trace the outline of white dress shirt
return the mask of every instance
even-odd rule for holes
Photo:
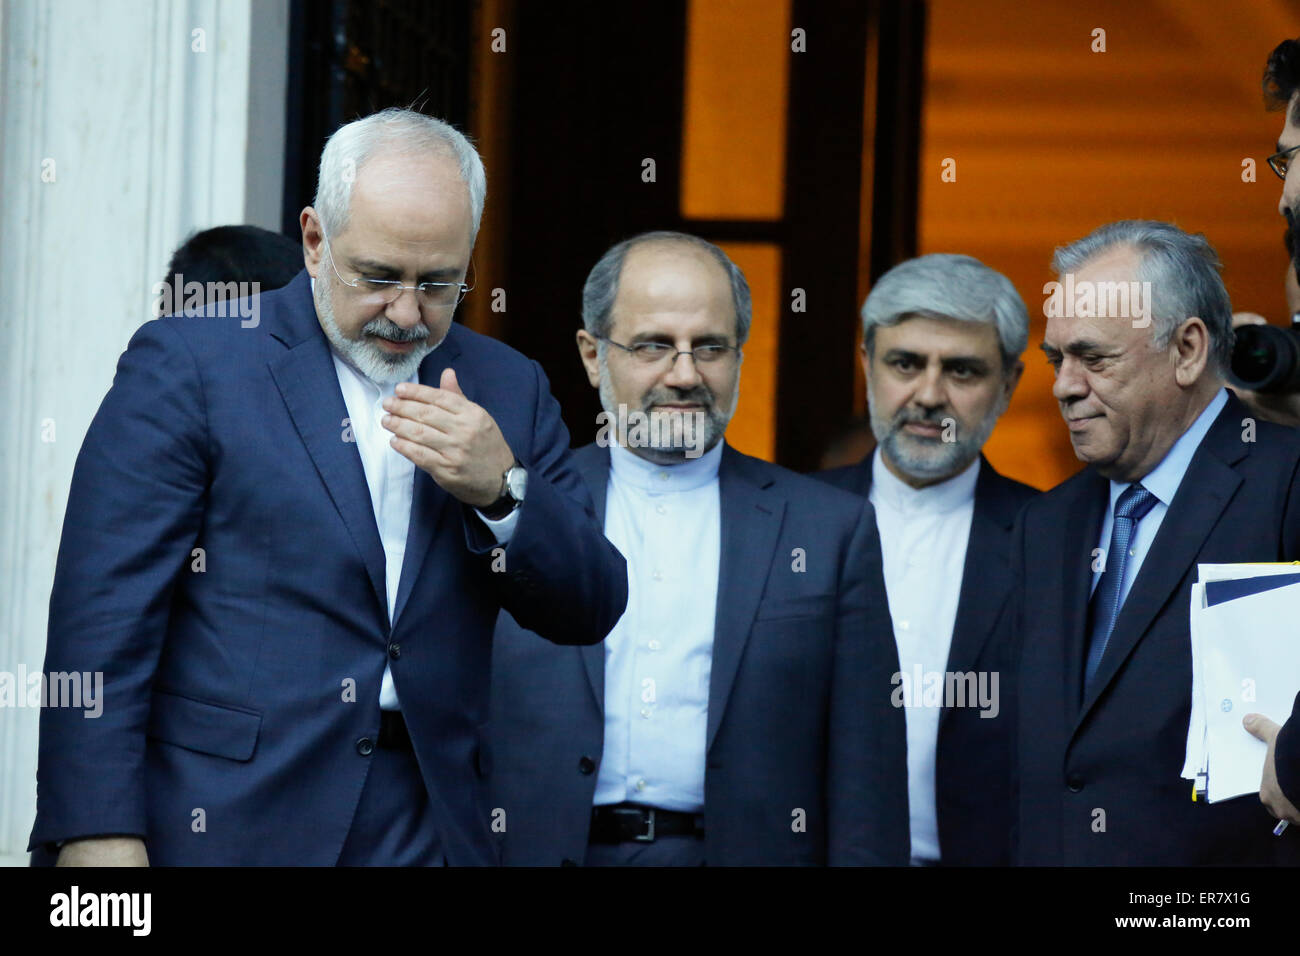
[[[385,579],[387,603],[390,624],[393,617],[405,554],[413,496],[415,465],[391,447],[392,432],[382,426],[381,420],[387,413],[381,403],[395,394],[395,384],[379,385],[368,379],[331,350],[349,421],[340,431],[349,425],[361,460],[385,557]],[[491,521],[478,514],[500,543],[508,542],[518,520],[519,508],[503,519]],[[385,667],[380,692],[380,707],[386,710],[399,710],[400,706],[389,666]],[[408,382],[415,383],[419,379],[413,374]]]
[[[906,723],[912,859],[936,862],[940,856],[937,823],[935,773],[937,740],[942,702],[921,695],[924,688],[936,686],[931,674],[945,675],[960,594],[980,463],[978,458],[955,477],[917,490],[889,471],[878,448],[874,454],[869,498],[874,507],[881,541],[884,575],[900,663]],[[942,689],[947,682],[938,678],[937,686]]]
[[[1155,468],[1139,481],[1158,501],[1138,523],[1130,544],[1129,558],[1125,568],[1120,594],[1121,608],[1141,567],[1195,453],[1214,421],[1227,403],[1227,389],[1221,389],[1191,425],[1178,439]],[[1114,521],[1114,511],[1119,497],[1131,484],[1112,480],[1110,484],[1109,506],[1104,516],[1097,546],[1103,555],[1109,547]],[[1096,589],[1102,575],[1103,562],[1094,560],[1091,589]]]
[[[631,802],[684,813],[703,810],[707,720],[720,554],[720,506],[718,470],[723,446],[721,442],[698,458],[669,466],[657,465],[612,444],[604,533],[627,559],[629,594],[626,611],[605,641],[605,741],[593,803],[597,805]]]

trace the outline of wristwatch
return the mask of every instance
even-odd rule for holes
[[[512,467],[503,473],[501,493],[495,501],[479,510],[483,516],[491,520],[499,520],[506,517],[516,509],[524,500],[527,482],[527,472],[517,459]]]

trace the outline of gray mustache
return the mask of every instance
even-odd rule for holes
[[[672,392],[653,392],[645,397],[643,401],[643,407],[648,408],[654,405],[669,403],[693,403],[702,405],[706,407],[713,407],[714,398],[709,388],[699,387],[686,393]]]
[[[914,413],[902,412],[894,417],[894,423],[895,427],[900,427],[905,424],[916,423],[938,426],[942,426],[944,418],[948,416],[942,413],[926,414],[918,415]]]
[[[362,329],[364,334],[377,335],[396,342],[406,342],[421,341],[428,338],[429,332],[428,328],[421,324],[406,330],[386,318],[380,317],[369,321]]]

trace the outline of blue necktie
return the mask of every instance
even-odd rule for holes
[[[1131,543],[1138,523],[1159,500],[1140,484],[1133,484],[1122,492],[1117,501],[1109,549],[1106,554],[1103,574],[1093,595],[1090,610],[1092,625],[1085,667],[1085,693],[1091,684],[1107,646],[1121,606],[1120,596]]]

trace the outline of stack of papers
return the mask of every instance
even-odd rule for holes
[[[1243,728],[1242,719],[1247,713],[1260,713],[1281,724],[1289,717],[1300,682],[1300,564],[1252,564],[1198,565],[1198,582],[1192,587],[1190,620],[1193,672],[1192,700],[1183,777],[1194,781],[1195,797],[1212,803],[1259,791],[1268,746]]]

